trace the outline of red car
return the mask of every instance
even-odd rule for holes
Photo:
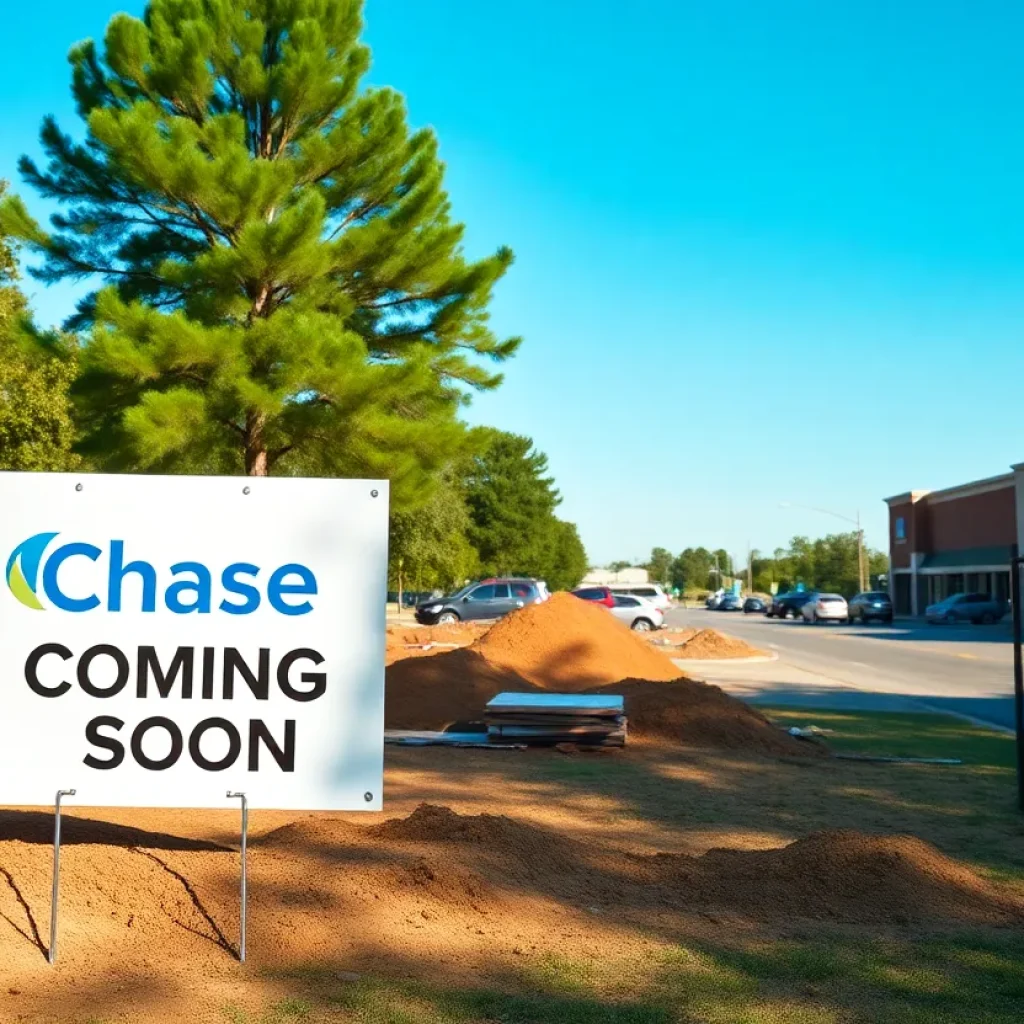
[[[605,586],[594,586],[590,587],[580,588],[572,591],[573,595],[581,599],[602,605],[609,608],[615,607],[615,598],[610,588]]]

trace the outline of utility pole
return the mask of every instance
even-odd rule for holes
[[[752,580],[752,549],[748,540],[747,579],[747,586],[748,594],[753,593]]]
[[[779,507],[784,508],[794,507],[801,508],[832,516],[855,525],[856,529],[858,552],[858,582],[861,593],[867,589],[867,584],[865,579],[867,566],[864,549],[864,536],[860,521],[860,514],[858,510],[855,518],[851,518],[840,513],[812,506],[801,505],[790,502],[782,502]]]
[[[858,509],[856,517],[858,549],[858,569],[859,589],[861,593],[868,589],[865,580],[865,565],[863,535],[863,531],[860,524],[860,515]]]

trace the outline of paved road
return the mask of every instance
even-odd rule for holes
[[[805,625],[802,621],[768,619],[759,615],[676,609],[669,613],[668,625],[712,627],[737,636],[760,648],[777,652],[779,661],[766,665],[708,666],[705,676],[752,701],[842,707],[950,710],[1004,727],[1012,727],[1014,721],[1012,655],[1009,627],[1005,624],[990,627],[956,626],[931,627],[919,624],[848,626]]]

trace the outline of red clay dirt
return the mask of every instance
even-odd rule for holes
[[[635,633],[612,616],[606,608],[584,601],[567,593],[555,593],[548,601],[527,607],[506,617],[493,626],[472,648],[494,665],[512,671],[540,688],[560,692],[577,692],[630,677],[663,680],[675,679],[682,673]]]
[[[386,669],[385,708],[385,722],[388,729],[425,730],[442,729],[457,721],[481,720],[486,703],[500,692],[528,692],[537,688],[513,672],[493,665],[473,649],[446,652],[429,658],[418,658],[399,661]]]
[[[529,879],[534,889],[566,902],[589,901],[620,906],[624,912],[645,907],[683,911],[712,907],[755,920],[809,919],[854,924],[907,924],[920,921],[1005,925],[1024,922],[1024,903],[917,837],[904,835],[871,835],[851,830],[823,830],[776,849],[752,850],[712,849],[697,857],[678,854],[635,855],[611,852],[505,815],[460,814],[445,806],[421,804],[408,816],[365,827],[338,821],[296,822],[265,835],[254,846],[302,855],[342,851],[345,863],[362,861],[361,849],[378,859],[418,853],[413,872],[435,897],[462,906],[467,895],[485,905],[488,899],[500,904],[510,881]],[[450,873],[455,881],[446,889],[444,878]]]
[[[908,924],[919,921],[956,921],[981,925],[1021,923],[1024,919],[1024,908],[1019,899],[1005,895],[966,866],[950,858],[917,837],[905,835],[867,835],[850,829],[817,832],[782,848],[756,851],[713,849],[698,858],[675,855],[656,855],[653,859],[655,876],[696,902],[732,908],[753,919],[801,918],[860,924]]]
[[[596,690],[624,696],[630,737],[665,739],[688,746],[729,749],[777,757],[818,757],[827,755],[826,747],[797,739],[780,730],[754,708],[730,696],[718,687],[696,680],[681,678],[673,681],[657,683],[641,679],[627,679]]]
[[[468,647],[488,630],[489,625],[473,622],[442,626],[400,625],[389,626],[387,630],[385,664],[389,665],[409,658],[433,656],[457,648]]]
[[[409,659],[391,665],[387,670],[385,721],[388,729],[439,730],[458,722],[479,721],[489,700],[502,691],[523,692],[540,689],[563,693],[601,689],[624,697],[631,736],[664,738],[685,745],[742,750],[772,756],[817,756],[824,748],[794,739],[778,730],[758,712],[713,686],[686,678],[665,656],[608,614],[607,610],[567,594],[555,594],[549,601],[522,609],[500,621],[469,649],[438,654],[428,659]],[[712,638],[704,643],[741,644],[708,630],[703,633]]]
[[[5,812],[0,822],[0,959],[3,966],[0,1019],[33,1022],[104,1020],[161,1024],[222,1021],[230,1003],[248,1009],[253,1020],[286,992],[274,980],[319,970],[330,978],[354,971],[474,985],[556,956],[581,955],[597,959],[644,953],[654,940],[669,944],[722,919],[788,928],[792,919],[837,925],[1019,927],[1024,921],[1024,898],[983,879],[920,839],[907,836],[876,837],[854,832],[819,832],[782,848],[752,851],[714,849],[701,856],[630,852],[604,842],[603,834],[556,830],[500,814],[462,815],[444,806],[421,805],[409,816],[363,827],[329,815],[307,815],[251,841],[249,963],[242,968],[233,955],[238,932],[238,853],[184,838],[78,819],[63,857],[60,960],[55,970],[44,962],[51,861],[35,815]]]
[[[689,638],[680,646],[671,651],[671,656],[676,658],[707,659],[727,659],[765,656],[765,652],[750,645],[742,640],[719,632],[713,629],[702,629]]]

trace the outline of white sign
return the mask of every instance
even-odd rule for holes
[[[319,810],[379,810],[382,806],[384,639],[389,485],[378,481],[0,473],[0,562],[5,568],[0,597],[0,804],[52,805],[57,789],[77,789],[76,803],[87,806],[228,807],[227,790],[246,792],[252,807]]]

